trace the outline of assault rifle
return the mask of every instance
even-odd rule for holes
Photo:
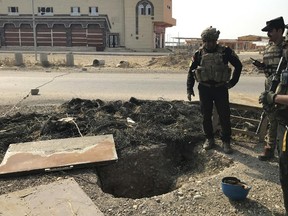
[[[273,76],[271,85],[269,91],[271,91],[275,93],[275,92],[280,81],[280,76],[282,71],[280,70],[281,64],[282,66],[283,57],[281,57],[276,70],[275,74]],[[264,110],[261,115],[259,124],[258,125],[256,132],[256,136],[258,134],[262,125],[266,114],[265,111],[265,106],[264,108],[263,106]]]

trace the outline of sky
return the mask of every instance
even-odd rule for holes
[[[200,38],[201,32],[207,27],[212,26],[221,31],[219,39],[236,39],[241,36],[250,35],[266,36],[268,35],[260,30],[266,26],[266,21],[282,16],[284,19],[285,24],[288,24],[288,0],[208,0],[172,0],[172,17],[176,19],[176,26],[172,27],[166,28],[166,41],[173,41],[172,37],[193,37]]]

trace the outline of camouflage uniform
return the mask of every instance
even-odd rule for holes
[[[280,43],[276,44],[272,42],[267,45],[264,52],[263,57],[263,62],[265,65],[264,72],[266,77],[265,84],[265,91],[269,91],[270,88],[272,83],[272,80],[276,71],[279,62],[281,57],[282,57],[283,48],[285,45],[284,39]],[[277,127],[277,123],[275,114],[275,110],[271,109],[267,110],[264,111],[266,112],[269,122],[269,127],[267,132],[265,142],[266,140],[266,144],[264,148],[264,151],[263,160],[265,156],[272,157],[274,156],[274,153],[276,145]],[[258,158],[261,159],[261,156]],[[280,70],[282,69],[284,68],[280,68]],[[286,64],[281,64],[284,65]]]
[[[285,46],[285,41],[282,36],[285,26],[283,17],[277,17],[277,18],[270,20],[266,22],[266,26],[261,31],[267,32],[268,38],[269,36],[271,42],[266,46],[263,57],[263,62],[260,69],[264,70],[266,78],[265,83],[265,90],[266,92],[271,90],[272,81],[276,72],[278,65],[283,54],[283,50]],[[275,115],[275,109],[268,106],[270,108],[263,107],[267,115],[269,122],[269,127],[266,136],[266,144],[264,148],[264,153],[258,156],[259,160],[268,160],[274,157],[274,154],[276,145],[277,127],[277,123]],[[285,68],[286,64],[282,64],[280,67],[280,71]],[[272,90],[275,91],[275,89]]]
[[[285,209],[286,209],[286,215],[288,212],[288,138],[287,134],[288,130],[288,106],[286,105],[278,105],[280,104],[276,105],[276,118],[278,123],[277,132],[277,143],[279,155],[280,180],[281,185],[283,193]],[[288,63],[287,65],[288,59],[288,42],[286,42],[286,44],[285,48],[283,52],[283,57],[285,57],[287,67],[286,70],[282,71],[281,77],[280,79],[280,83],[276,92],[277,94],[284,95],[288,95]]]
[[[279,43],[279,51],[275,53],[275,58],[283,57],[282,65],[280,65],[280,68],[287,67],[283,70],[280,69],[281,72],[280,77],[280,82],[275,92],[263,92],[259,98],[259,102],[263,104],[264,107],[268,105],[274,108],[275,115],[277,123],[277,137],[276,139],[279,156],[279,161],[280,181],[282,189],[284,200],[284,204],[286,211],[286,216],[288,212],[288,148],[287,150],[288,145],[287,140],[288,142],[288,106],[281,104],[275,104],[275,98],[277,95],[288,95],[288,42],[283,38],[281,43]],[[283,17],[279,17],[272,20],[266,22],[266,26],[261,30],[263,31],[272,32],[271,38],[274,34],[275,39],[275,33],[279,33],[279,29],[284,31],[285,28],[288,28],[288,25],[285,26]],[[269,57],[266,64],[269,65]],[[275,65],[275,62],[272,63]]]
[[[219,117],[221,128],[221,140],[222,138],[225,153],[231,153],[230,141],[231,137],[230,109],[229,100],[229,94],[228,89],[236,85],[239,80],[242,68],[242,65],[236,53],[230,48],[217,44],[213,50],[207,50],[204,45],[194,54],[192,62],[188,72],[187,83],[187,95],[194,95],[193,88],[196,80],[199,84],[198,86],[201,112],[203,117],[203,128],[207,141],[211,142],[207,148],[205,148],[205,142],[203,147],[206,149],[210,149],[214,143],[214,133],[212,123],[213,104],[215,104]],[[220,32],[211,27],[203,31],[201,35],[203,42],[211,40],[217,41]],[[235,68],[231,77],[231,70],[228,66],[228,62]]]

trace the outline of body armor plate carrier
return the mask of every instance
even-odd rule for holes
[[[208,53],[204,51],[204,49],[201,50],[201,60],[200,64],[195,71],[195,77],[198,82],[214,81],[219,83],[222,82],[226,82],[230,80],[231,74],[231,68],[229,68],[228,64],[224,64],[223,59],[223,51],[224,51],[223,47],[219,46],[216,52],[212,53]]]
[[[265,51],[263,55],[263,62],[266,66],[264,70],[264,72],[266,76],[267,77],[274,73],[275,73],[276,70],[279,62],[282,55],[282,44],[278,45],[273,44],[269,44],[268,46],[267,44]]]

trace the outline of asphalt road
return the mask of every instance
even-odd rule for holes
[[[129,100],[130,97],[135,97],[139,99],[152,100],[164,99],[165,100],[187,100],[186,95],[186,73],[139,73],[127,72],[111,73],[104,72],[97,73],[75,72],[49,72],[0,71],[0,78],[1,82],[0,89],[0,96],[1,100],[0,105],[13,105],[19,103],[27,105],[40,104],[57,104],[62,103],[73,98],[109,100]],[[231,102],[258,106],[258,96],[263,91],[264,85],[264,77],[256,76],[242,76],[237,86],[230,90],[230,100]],[[31,89],[39,87],[39,94],[34,96],[29,94]],[[196,85],[195,90],[196,96],[192,99],[199,100]]]

